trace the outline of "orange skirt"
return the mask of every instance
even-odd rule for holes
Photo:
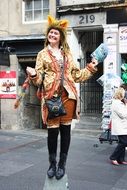
[[[54,127],[58,127],[61,125],[59,124],[64,124],[71,123],[72,121],[73,116],[76,108],[76,100],[70,99],[68,99],[68,94],[66,90],[64,89],[63,88],[62,95],[62,100],[64,107],[66,111],[66,115],[58,117],[52,119],[48,119],[47,122],[47,127],[52,128],[52,127],[56,128]]]

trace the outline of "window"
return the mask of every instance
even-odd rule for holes
[[[37,22],[41,22],[46,19],[47,19],[47,16],[49,12],[49,0],[23,0],[23,22],[26,23]]]

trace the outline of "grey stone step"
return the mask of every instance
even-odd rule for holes
[[[100,129],[102,125],[101,123],[91,123],[85,122],[87,123],[77,123],[75,124],[75,128],[79,129],[77,128],[84,129],[94,129],[92,130],[96,129]]]
[[[79,122],[78,121],[75,125],[75,128],[80,129],[78,128],[83,129],[94,129],[92,130],[100,129],[102,124],[102,117],[100,116],[81,116]]]
[[[97,116],[81,116],[79,122],[76,122],[75,125],[74,129],[72,130],[72,134],[77,134],[77,133],[84,136],[84,135],[87,136],[96,137],[98,138],[102,132],[102,127],[101,129],[102,123],[102,119],[101,115]]]
[[[94,137],[99,138],[100,134],[101,136],[102,130],[100,129],[95,130],[91,129],[86,129],[74,128],[72,131],[72,135],[78,135],[79,133],[79,136],[83,136]]]

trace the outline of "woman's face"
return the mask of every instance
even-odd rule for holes
[[[59,31],[55,29],[51,29],[49,32],[47,37],[49,42],[51,46],[59,46],[60,42],[60,32]]]

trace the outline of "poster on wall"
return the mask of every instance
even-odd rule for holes
[[[122,26],[120,27],[119,28],[119,53],[127,53],[127,26]]]
[[[117,73],[117,68],[116,61],[117,63],[116,56],[116,51],[113,51],[112,47],[113,49],[113,46],[109,48],[110,50],[106,59],[105,60],[104,65],[104,69],[105,73]]]
[[[0,71],[0,98],[3,99],[12,99],[14,98],[15,100],[16,96],[16,71]]]

